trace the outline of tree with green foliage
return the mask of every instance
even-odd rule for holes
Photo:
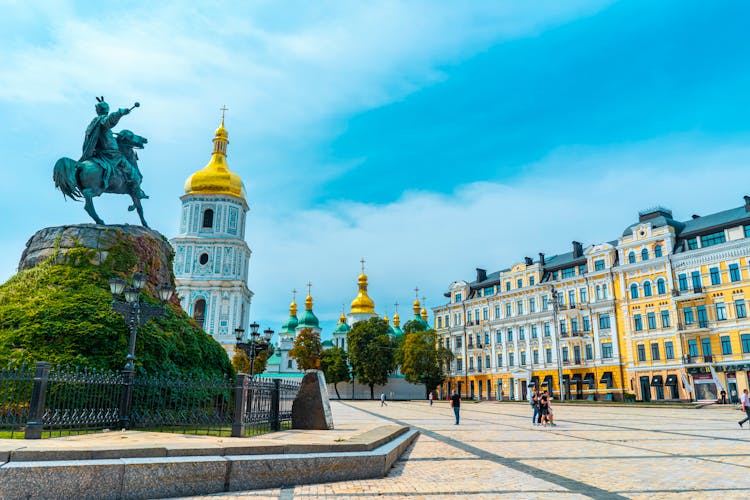
[[[335,346],[322,352],[322,368],[327,383],[333,384],[338,399],[341,399],[337,386],[338,382],[350,382],[351,376],[348,364],[347,353],[342,347]]]
[[[404,334],[416,332],[427,331],[428,327],[425,322],[414,319],[411,319],[404,324],[403,330]]]
[[[244,351],[235,349],[235,353],[232,359],[232,364],[236,372],[248,374],[251,373],[250,368],[250,358]],[[252,373],[255,374],[263,373],[265,371],[270,353],[267,351],[261,351],[255,356],[254,367]]]
[[[347,334],[348,353],[353,375],[359,382],[370,387],[371,399],[374,399],[374,385],[385,385],[388,381],[388,375],[396,369],[394,347],[388,332],[388,326],[382,319],[375,317],[368,320],[355,323],[352,328]]]
[[[289,353],[289,357],[296,361],[298,369],[302,370],[315,369],[320,369],[321,363],[322,344],[320,339],[320,335],[311,328],[304,328],[297,333],[294,341],[293,346]]]
[[[431,330],[416,331],[405,333],[400,357],[401,361],[400,370],[408,382],[425,385],[426,395],[445,380],[447,367],[453,358],[452,351],[437,343],[437,335],[435,331]]]

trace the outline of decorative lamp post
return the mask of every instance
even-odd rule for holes
[[[132,277],[130,288],[127,281],[119,278],[113,278],[109,280],[110,289],[113,296],[112,310],[120,313],[128,324],[129,334],[129,342],[128,353],[126,357],[126,363],[123,369],[124,387],[121,399],[120,412],[120,422],[121,428],[129,429],[129,418],[132,399],[132,389],[134,374],[135,346],[138,325],[143,325],[151,319],[164,316],[166,309],[166,304],[174,293],[174,288],[167,285],[158,286],[157,293],[163,305],[157,306],[149,305],[140,301],[141,292],[146,284],[147,276],[142,273],[135,273]],[[124,301],[117,299],[121,294],[125,297]]]
[[[565,401],[565,390],[563,386],[563,373],[562,364],[563,362],[561,354],[561,346],[560,333],[558,327],[558,312],[560,307],[559,302],[559,292],[552,286],[551,291],[553,311],[553,325],[555,333],[556,348],[556,352],[558,360],[558,372],[560,392],[560,397],[561,401]]]
[[[264,351],[271,351],[271,346],[270,341],[275,331],[269,328],[264,330],[262,339],[259,330],[259,326],[256,322],[250,324],[250,342],[243,342],[244,334],[245,330],[240,327],[235,329],[236,343],[236,348],[244,352],[250,359],[250,374],[251,380],[254,376],[254,362],[258,354]]]

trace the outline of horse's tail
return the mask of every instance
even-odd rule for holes
[[[74,200],[79,200],[83,197],[76,178],[76,173],[78,162],[69,158],[63,157],[56,162],[53,169],[53,179],[57,188],[62,192],[64,197],[68,197]]]

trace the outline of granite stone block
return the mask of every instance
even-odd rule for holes
[[[5,500],[16,499],[45,499],[53,500],[74,498],[84,500],[103,500],[120,498],[120,491],[124,468],[123,464],[118,460],[91,460],[77,461],[66,461],[9,462],[0,467],[0,497]]]
[[[307,370],[302,380],[299,391],[292,405],[292,429],[332,430],[334,426],[327,389],[323,372],[319,370]]]
[[[227,469],[229,462],[223,457],[166,457],[162,458],[132,459],[121,459],[124,465],[121,498],[128,499],[159,498],[202,495],[224,491]]]

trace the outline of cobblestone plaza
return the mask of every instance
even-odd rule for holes
[[[334,417],[341,427],[375,422],[407,424],[421,431],[421,436],[396,464],[387,477],[380,479],[322,484],[280,489],[216,495],[209,498],[275,499],[352,498],[416,499],[464,498],[477,499],[504,498],[749,498],[750,430],[738,428],[737,421],[744,415],[728,406],[713,406],[701,409],[634,406],[599,406],[559,405],[554,409],[559,426],[543,428],[532,427],[530,406],[517,403],[466,403],[462,406],[460,426],[454,425],[452,411],[445,402],[437,402],[431,407],[425,402],[392,402],[385,408],[378,402],[333,402]]]

